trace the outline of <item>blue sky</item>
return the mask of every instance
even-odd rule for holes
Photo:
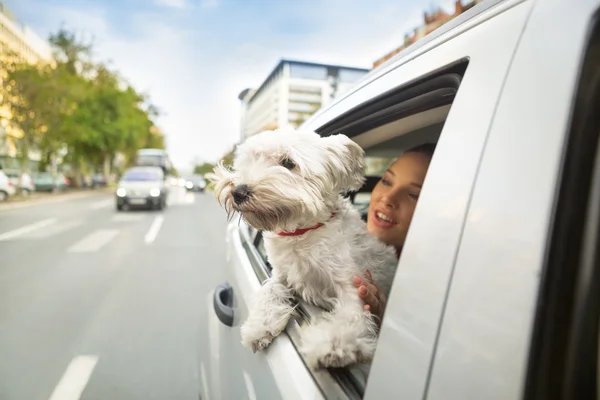
[[[175,165],[182,170],[189,169],[194,161],[216,161],[239,139],[239,92],[245,88],[259,86],[281,58],[285,58],[370,68],[373,61],[399,45],[403,41],[404,33],[421,24],[423,10],[439,3],[446,11],[453,11],[454,0],[248,0],[4,0],[15,16],[45,38],[63,25],[85,37],[94,39],[95,60],[112,62],[112,66],[140,91],[147,93],[163,113],[158,122],[167,137],[167,146]]]

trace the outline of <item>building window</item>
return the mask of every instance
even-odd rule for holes
[[[306,93],[321,94],[321,88],[317,86],[301,86],[291,85],[289,89],[290,90],[290,94],[297,93]]]
[[[290,63],[290,78],[302,79],[323,80],[327,80],[327,68],[323,66],[306,65],[302,64],[298,64]]]
[[[339,72],[339,76],[338,78],[340,82],[347,83],[354,83],[356,82],[366,75],[368,71],[350,70],[344,69],[340,69]]]

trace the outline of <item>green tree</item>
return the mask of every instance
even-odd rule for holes
[[[209,173],[212,172],[215,166],[214,164],[205,162],[206,163],[199,164],[194,166],[193,174],[194,173],[195,174],[204,175]]]
[[[31,65],[12,55],[0,54],[0,121],[10,131],[23,170],[27,167],[30,152],[34,149],[42,151],[40,168],[44,169],[66,152],[65,160],[72,166],[78,183],[84,170],[102,167],[104,174],[109,176],[116,154],[123,154],[130,163],[134,159],[136,150],[144,147],[165,148],[164,134],[157,127],[155,121],[160,114],[158,109],[150,103],[147,97],[139,93],[114,70],[101,63],[91,61],[92,45],[79,40],[73,33],[62,29],[50,37],[56,61],[53,65]]]

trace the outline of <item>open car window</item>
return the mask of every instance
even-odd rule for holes
[[[372,192],[392,161],[401,155],[404,150],[417,145],[437,141],[461,80],[461,75],[466,69],[466,59],[448,66],[448,71],[437,71],[431,76],[425,77],[419,82],[412,82],[405,87],[393,91],[382,99],[365,103],[363,108],[341,116],[339,119],[317,131],[323,136],[338,133],[347,134],[366,150],[366,178],[362,189],[346,194],[366,221]],[[363,364],[335,370],[311,370],[314,379],[327,398],[363,398],[370,369],[370,365]],[[252,228],[247,228],[242,235],[243,242],[251,263],[261,283],[271,275],[271,267],[269,263],[262,233]],[[300,328],[322,310],[298,300],[297,317],[285,329],[296,349],[300,348]],[[413,118],[413,131],[398,130],[403,118]],[[380,138],[380,142],[374,142],[370,133]]]

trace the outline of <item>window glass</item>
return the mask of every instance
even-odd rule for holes
[[[152,171],[131,171],[126,173],[122,180],[125,181],[157,181],[163,179],[160,173]]]
[[[261,235],[257,238],[257,242],[256,247],[263,260],[266,264],[268,262],[267,259],[267,253],[265,248],[264,241],[262,235]]]
[[[354,83],[356,82],[366,75],[368,71],[350,70],[344,69],[340,69],[338,78],[340,82],[347,83]]]
[[[290,66],[290,78],[306,79],[321,80],[326,80],[327,76],[327,68],[323,66],[316,66],[299,64],[295,64],[291,63]]]

